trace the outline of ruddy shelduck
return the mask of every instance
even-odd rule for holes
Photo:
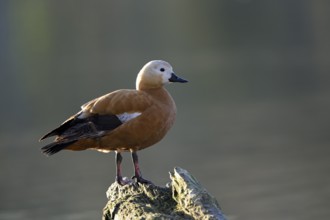
[[[169,63],[161,60],[154,60],[146,64],[140,71],[137,76],[136,83],[136,90],[132,89],[126,89],[118,90],[92,100],[81,106],[81,111],[71,117],[64,122],[57,128],[43,136],[40,140],[56,135],[55,141],[41,148],[46,155],[51,155],[65,149],[74,151],[92,149],[102,152],[108,152],[115,151],[116,155],[116,180],[119,184],[123,185],[127,183],[123,178],[121,172],[121,165],[122,159],[121,152],[131,152],[132,159],[134,166],[134,177],[138,183],[152,183],[142,178],[141,172],[139,166],[137,152],[138,151],[151,146],[158,142],[164,137],[175,121],[176,115],[176,106],[174,101],[169,93],[163,86],[172,82],[184,83],[188,81],[180,78],[174,74],[172,67]]]

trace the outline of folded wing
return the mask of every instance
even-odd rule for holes
[[[57,128],[44,135],[40,140],[53,136],[56,136],[54,142],[42,148],[43,152],[49,155],[53,154],[69,146],[79,140],[86,138],[96,139],[102,136],[106,132],[112,131],[124,123],[137,117],[145,111],[151,104],[151,102],[147,95],[142,92],[134,90],[118,90],[93,100],[83,105],[81,111],[67,120]]]

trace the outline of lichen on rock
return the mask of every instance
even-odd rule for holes
[[[103,220],[118,219],[213,219],[226,220],[215,198],[209,194],[191,174],[182,168],[176,167],[172,173],[170,173],[171,182],[168,187],[162,187],[151,185],[132,183],[122,186],[115,182],[109,188],[107,192],[108,202],[103,211]]]

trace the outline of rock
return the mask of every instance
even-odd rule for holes
[[[170,173],[171,182],[168,187],[162,187],[151,185],[132,183],[122,186],[115,182],[109,188],[107,192],[108,202],[103,211],[103,220],[118,219],[215,219],[224,220],[226,219],[214,197],[210,195],[190,173],[182,168],[176,167],[173,173]]]

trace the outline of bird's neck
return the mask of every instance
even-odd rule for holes
[[[140,89],[140,91],[143,91],[147,93],[151,96],[156,100],[161,102],[167,105],[174,106],[175,108],[175,104],[174,101],[168,91],[163,87],[160,87],[158,88],[141,89],[143,90]]]

